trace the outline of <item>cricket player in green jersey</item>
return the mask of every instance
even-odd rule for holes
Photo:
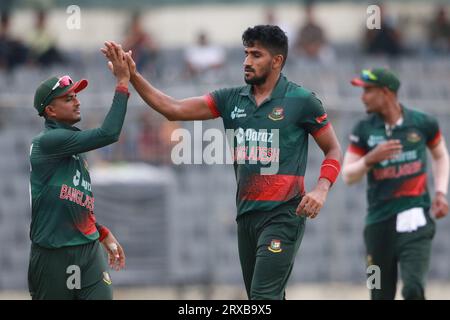
[[[431,245],[435,230],[435,222],[430,216],[430,210],[438,220],[448,214],[448,203],[446,197],[448,188],[449,160],[445,140],[441,133],[436,118],[426,113],[405,106],[398,101],[397,92],[401,83],[393,72],[384,68],[362,70],[361,76],[352,80],[353,85],[363,87],[362,100],[369,115],[357,123],[350,136],[350,143],[344,159],[343,170],[343,180],[349,184],[355,183],[367,174],[368,180],[367,198],[368,202],[368,211],[364,236],[367,252],[367,267],[377,266],[380,278],[378,282],[368,283],[372,299],[394,299],[396,292],[398,265],[403,283],[402,295],[406,299],[425,299],[425,282],[430,260]],[[431,153],[435,194],[431,203],[427,182],[427,148]],[[370,275],[376,276],[374,268]]]
[[[107,228],[96,223],[94,212],[94,200],[88,168],[84,153],[116,142],[120,134],[126,111],[128,98],[129,68],[121,50],[117,50],[111,57],[111,63],[114,67],[117,84],[111,108],[100,128],[81,131],[73,125],[81,120],[80,105],[77,94],[88,85],[87,79],[75,82],[68,76],[50,78],[40,84],[35,93],[34,105],[39,115],[45,118],[45,130],[33,139],[30,152],[31,171],[30,176],[32,218],[30,232],[30,237],[32,242],[28,275],[29,288],[32,299],[112,299],[112,290],[107,261],[100,245],[101,242],[109,256],[109,265],[119,271],[125,264],[125,256],[122,248],[113,235]]]
[[[130,55],[126,56],[130,63],[131,83],[146,103],[170,120],[204,120],[222,117],[225,129],[233,131],[232,152],[237,183],[237,218],[239,255],[248,299],[284,299],[286,287],[305,228],[306,217],[315,218],[323,206],[330,188],[336,179],[340,170],[341,153],[340,146],[320,100],[310,91],[288,80],[281,72],[286,60],[288,51],[288,40],[284,32],[277,26],[259,25],[245,31],[242,38],[245,52],[244,75],[246,86],[217,90],[206,95],[179,100],[174,99],[157,90],[138,73]],[[309,134],[313,137],[325,155],[317,184],[312,191],[306,193],[303,182],[306,168]],[[108,58],[117,46],[110,42],[103,51]]]

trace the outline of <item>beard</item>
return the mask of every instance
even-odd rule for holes
[[[245,84],[254,85],[261,85],[265,83],[269,75],[270,71],[271,70],[267,70],[260,76],[255,76],[251,78],[247,79],[244,75],[244,81],[247,83]],[[253,72],[254,72],[254,70],[250,70]]]

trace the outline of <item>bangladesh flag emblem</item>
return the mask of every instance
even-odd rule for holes
[[[420,135],[416,132],[414,131],[407,133],[407,140],[412,143],[416,143],[420,141],[421,139]]]
[[[278,253],[282,251],[281,246],[281,241],[279,240],[274,240],[276,239],[272,240],[269,247],[268,248],[269,251],[276,253]]]
[[[274,121],[282,120],[284,117],[284,109],[281,107],[275,107],[272,111],[268,116],[268,118]]]

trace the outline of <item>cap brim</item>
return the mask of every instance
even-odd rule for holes
[[[362,87],[366,87],[373,86],[372,84],[369,84],[363,81],[361,78],[357,77],[351,80],[351,84],[354,86]]]
[[[77,93],[85,89],[88,85],[88,81],[86,79],[82,79],[74,83],[73,84],[72,86],[68,88],[69,89],[58,96],[56,98],[62,97],[68,94],[73,92]]]

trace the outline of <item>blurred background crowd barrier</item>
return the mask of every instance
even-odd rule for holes
[[[25,290],[30,242],[28,236],[30,217],[28,156],[31,138],[42,130],[43,122],[32,107],[34,91],[40,81],[52,75],[70,74],[74,79],[87,78],[90,86],[79,95],[83,119],[79,128],[91,128],[100,124],[111,104],[115,82],[99,50],[104,40],[114,39],[133,49],[140,70],[156,87],[177,98],[202,95],[214,89],[243,84],[241,33],[247,26],[263,23],[278,23],[290,36],[291,48],[284,72],[289,79],[316,92],[326,108],[344,150],[348,146],[347,137],[356,120],[366,116],[360,99],[361,91],[351,86],[349,80],[363,68],[387,65],[397,72],[401,80],[400,99],[406,106],[419,108],[437,116],[444,136],[450,138],[450,23],[446,22],[446,12],[450,4],[436,1],[393,1],[383,8],[386,25],[382,29],[383,35],[365,30],[366,9],[371,3],[344,1],[257,1],[185,1],[150,1],[137,12],[139,1],[72,1],[81,7],[82,27],[77,31],[67,31],[65,7],[73,3],[40,1],[40,10],[34,11],[28,1],[3,1],[0,48],[0,290]],[[132,89],[128,110],[120,142],[88,154],[96,205],[97,220],[111,229],[124,247],[127,257],[127,269],[112,273],[114,283],[119,287],[211,285],[242,285],[237,249],[235,214],[235,178],[231,165],[174,165],[171,160],[172,147],[178,142],[170,140],[173,129],[186,128],[195,139],[203,140],[194,134],[194,122],[169,122],[145,105]],[[365,255],[362,234],[366,211],[365,182],[349,187],[339,180],[334,187],[318,219],[308,221],[305,236],[292,274],[291,283],[325,283],[338,282],[365,285]],[[450,218],[437,222],[429,280],[449,282],[450,238]],[[322,154],[311,142],[306,177],[306,187],[311,189],[318,176]],[[47,20],[54,37],[44,36],[35,45],[22,39],[43,26]],[[199,13],[215,13],[189,26],[191,44],[186,45],[184,23]],[[211,127],[223,130],[221,119],[202,122],[203,132]],[[116,36],[109,37],[110,16],[117,17]],[[230,21],[236,21],[237,27],[226,29]],[[237,17],[249,17],[235,20],[233,11],[238,9]],[[61,28],[53,27],[62,22]]]

